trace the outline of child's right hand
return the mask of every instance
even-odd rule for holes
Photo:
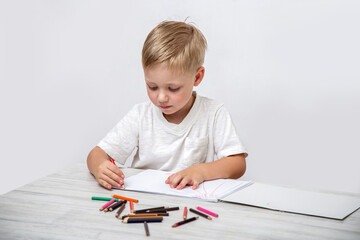
[[[108,189],[112,189],[112,186],[120,188],[124,183],[124,177],[125,177],[123,173],[118,166],[117,166],[110,161],[109,160],[105,160],[99,164],[94,174],[97,182],[104,187]]]

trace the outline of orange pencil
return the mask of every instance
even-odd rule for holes
[[[187,207],[184,207],[183,218],[185,221],[187,217]]]
[[[122,196],[117,195],[113,195],[113,199],[114,198],[125,200],[132,202],[138,203],[138,200],[136,199],[134,199]]]

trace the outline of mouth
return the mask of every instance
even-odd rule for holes
[[[161,105],[163,106],[160,106],[161,109],[168,109],[172,106]]]

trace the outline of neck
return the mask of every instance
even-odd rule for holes
[[[169,115],[163,115],[168,122],[176,124],[180,124],[185,118],[190,111],[195,101],[195,97],[196,96],[192,95],[190,100],[189,101],[184,107],[184,108],[173,114]]]

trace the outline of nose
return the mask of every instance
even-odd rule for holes
[[[167,93],[164,91],[160,91],[158,97],[159,104],[160,103],[164,103],[168,102],[169,99]]]

